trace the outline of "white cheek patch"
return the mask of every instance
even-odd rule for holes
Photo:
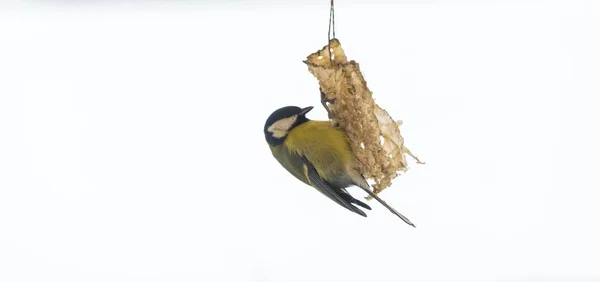
[[[273,137],[277,138],[281,138],[287,135],[287,131],[279,130],[274,130],[272,133]]]
[[[293,115],[293,116],[281,119],[272,124],[267,130],[267,131],[272,133],[273,137],[277,138],[281,138],[287,135],[288,132],[291,126],[295,123],[297,119],[297,115]]]

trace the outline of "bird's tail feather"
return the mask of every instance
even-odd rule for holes
[[[390,211],[401,219],[406,223],[414,227],[416,227],[408,218],[401,214],[389,205],[368,188],[363,187],[359,186],[360,187],[367,192],[370,196],[374,198],[380,203],[384,206]]]

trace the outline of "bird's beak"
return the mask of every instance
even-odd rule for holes
[[[310,107],[303,108],[300,113],[299,115],[302,116],[309,112],[310,111],[315,107],[311,106],[308,106]]]

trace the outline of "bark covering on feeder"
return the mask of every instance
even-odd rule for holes
[[[355,155],[358,168],[365,178],[375,181],[373,187],[376,194],[390,186],[393,179],[398,176],[398,172],[407,170],[406,154],[413,157],[417,162],[421,163],[404,145],[404,140],[400,133],[401,121],[395,122],[386,111],[379,107],[374,101],[360,70],[358,63],[354,61],[348,61],[340,43],[337,39],[332,39],[328,44],[320,50],[308,56],[304,62],[308,65],[309,71],[318,79],[321,90],[322,103],[329,114],[329,118],[343,129],[349,136],[352,149]],[[328,48],[332,50],[331,55]]]

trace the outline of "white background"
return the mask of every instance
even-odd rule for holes
[[[407,146],[428,164],[415,165],[381,196],[418,225],[414,230],[375,202],[367,219],[348,212],[289,175],[271,156],[262,131],[267,116],[282,105],[317,106],[308,118],[325,119],[327,114],[319,105],[318,84],[301,60],[327,43],[328,1],[291,2],[116,2],[39,1],[0,3],[0,281],[523,281],[600,281],[598,146],[600,55],[600,3],[596,1],[451,1],[337,2],[337,35],[350,58],[358,61],[378,103],[404,123],[402,128]]]

